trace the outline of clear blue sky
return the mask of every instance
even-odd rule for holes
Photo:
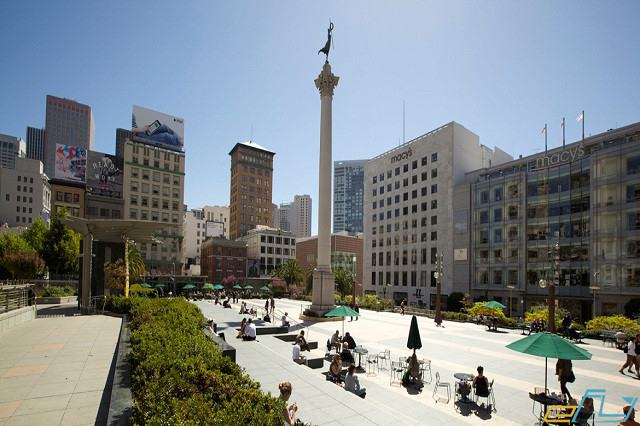
[[[76,99],[93,107],[98,151],[114,152],[115,127],[129,127],[132,103],[184,117],[187,166],[185,203],[192,207],[229,203],[229,151],[236,142],[249,139],[252,126],[254,141],[275,151],[274,202],[289,200],[297,193],[310,193],[317,202],[317,156],[319,140],[319,95],[313,83],[324,61],[316,52],[324,45],[329,18],[335,22],[332,67],[341,78],[334,99],[334,160],[369,158],[392,148],[402,136],[402,101],[406,101],[406,136],[408,140],[454,119],[477,134],[484,145],[498,146],[515,156],[532,154],[544,148],[541,128],[549,122],[549,146],[561,144],[560,120],[567,116],[567,141],[578,139],[580,128],[574,117],[584,108],[587,135],[640,120],[640,32],[638,28],[640,1],[625,1],[312,1],[37,1],[5,1],[0,9],[0,132],[24,137],[26,125],[43,126],[46,94]],[[314,204],[314,230],[317,224]]]

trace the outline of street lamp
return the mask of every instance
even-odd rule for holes
[[[600,272],[598,271],[594,271],[593,274],[593,283],[590,287],[593,293],[593,303],[592,314],[592,318],[596,316],[596,310],[597,306],[596,301],[596,292],[601,289],[597,284],[597,280],[599,276]]]
[[[555,323],[555,289],[558,284],[560,255],[559,242],[556,242],[549,252],[549,257],[552,261],[552,279],[547,279],[543,278],[539,280],[539,286],[542,288],[548,288],[548,310],[547,331],[554,333],[556,332]]]
[[[509,290],[509,317],[512,317],[512,292],[515,287],[515,286],[510,284],[506,286]]]
[[[434,276],[436,279],[436,307],[435,318],[434,320],[437,326],[440,327],[442,322],[441,303],[441,281],[444,275],[443,272],[443,254],[436,254],[435,265],[435,269]]]
[[[357,257],[353,255],[352,260],[353,270],[352,291],[352,304],[355,309],[356,303],[356,276],[357,278],[356,267]]]

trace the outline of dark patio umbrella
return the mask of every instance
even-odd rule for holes
[[[412,349],[415,355],[416,349],[421,349],[422,347],[421,339],[416,316],[414,314],[412,317],[407,343],[407,348]]]

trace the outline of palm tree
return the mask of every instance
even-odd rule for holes
[[[134,283],[140,280],[144,276],[145,272],[145,267],[144,260],[141,254],[133,241],[128,241],[127,253],[128,257],[129,271],[130,281]]]
[[[286,282],[287,286],[287,290],[289,290],[289,286],[293,284],[297,284],[304,281],[305,277],[304,271],[300,267],[295,259],[291,259],[286,262],[278,266],[274,272],[273,276],[282,279]]]

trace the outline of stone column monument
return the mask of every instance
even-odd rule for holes
[[[314,82],[320,93],[321,103],[319,174],[318,232],[317,249],[317,266],[313,273],[313,286],[311,311],[319,316],[334,307],[334,290],[335,286],[334,277],[331,267],[331,219],[332,171],[332,101],[335,87],[338,83],[339,78],[332,73],[330,64],[327,59],[320,74]]]

